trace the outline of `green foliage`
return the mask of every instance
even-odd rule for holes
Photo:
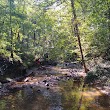
[[[110,74],[110,69],[106,67],[107,68],[100,67],[102,66],[97,65],[95,68],[95,70],[91,71],[88,72],[86,78],[86,83],[96,83],[97,81],[102,85],[107,85],[107,87],[110,83],[109,80],[110,82],[110,77],[109,72]]]
[[[98,78],[98,76],[95,72],[91,71],[89,73],[88,71],[86,78],[85,77],[85,82],[90,84],[91,83],[95,83],[95,82]]]
[[[6,102],[7,101],[4,100],[0,101],[0,106],[1,110],[4,110],[6,106]]]
[[[1,0],[0,3],[0,15],[1,13],[0,22],[0,54],[10,57],[11,55],[12,50],[14,54],[14,58],[22,59],[22,60],[26,62],[29,58],[29,62],[34,60],[35,56],[43,57],[44,54],[47,53],[49,54],[49,59],[58,60],[68,60],[72,61],[77,60],[77,56],[74,57],[74,53],[77,53],[79,56],[79,48],[77,42],[77,37],[76,39],[73,27],[74,28],[72,24],[74,20],[72,18],[72,11],[70,1],[66,1],[60,0],[61,1],[51,0],[43,0],[40,2],[38,1],[34,2],[34,0],[30,1],[31,0],[24,1],[26,0],[20,1],[22,0]],[[108,0],[105,1],[101,0],[95,0],[97,1],[91,0],[86,1],[84,0],[75,0],[75,5],[77,16],[77,20],[74,22],[77,23],[79,27],[80,35],[84,54],[92,53],[94,54],[98,53],[100,55],[106,52],[110,43],[109,44],[110,33],[110,28],[109,30],[110,20],[109,5],[110,1]],[[12,27],[12,34],[10,31]],[[25,55],[27,58],[24,58]]]
[[[66,52],[65,59],[64,59],[67,63],[67,61],[71,62],[72,61],[77,61],[78,56],[77,53],[73,52],[68,52],[67,54]]]

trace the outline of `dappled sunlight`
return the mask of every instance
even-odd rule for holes
[[[62,103],[65,105],[63,105],[65,109],[64,110],[68,109],[71,110],[78,110],[78,108],[80,108],[79,110],[109,110],[110,106],[110,97],[107,96],[102,93],[98,90],[94,88],[92,88],[85,86],[83,92],[82,90],[82,86],[81,82],[80,84],[74,83],[71,79],[70,81],[64,82],[62,83],[64,84],[61,84],[63,96],[63,98]]]
[[[22,89],[16,92],[13,92],[13,94],[9,94],[9,95],[2,98],[1,99],[0,104],[6,105],[7,106],[2,106],[2,110],[10,108],[14,110],[17,108],[17,110],[55,110],[78,110],[79,105],[80,106],[80,110],[93,110],[94,107],[94,110],[108,110],[110,103],[109,101],[110,97],[104,95],[94,88],[85,87],[82,93],[82,82],[74,82],[72,79],[68,80],[63,80],[58,82],[60,83],[54,84],[52,87],[51,82],[48,89],[45,83],[40,80],[45,80],[38,77],[37,81],[38,80],[42,82],[40,82],[38,85],[30,84],[33,82],[25,82],[26,84]],[[18,85],[23,85],[23,82],[17,82]],[[108,102],[108,103],[106,102],[105,104],[105,98]]]
[[[0,0],[0,110],[110,110],[110,5],[110,0]]]
[[[94,110],[108,110],[110,103],[109,101],[110,97],[106,97],[106,95],[102,94],[99,90],[92,87],[86,86],[83,87],[84,82],[84,75],[85,75],[83,71],[76,69],[65,68],[57,67],[47,66],[46,65],[45,70],[40,70],[36,68],[33,68],[28,71],[27,76],[20,82],[15,81],[9,78],[6,79],[10,81],[10,89],[13,94],[8,95],[10,96],[3,97],[3,98],[0,103],[4,103],[4,105],[9,104],[8,107],[13,108],[18,108],[18,110],[24,110],[25,107],[28,110],[32,109],[33,110],[39,110],[43,109],[48,110],[73,110],[78,110],[76,109],[80,108],[80,110],[93,110],[94,107]],[[105,102],[105,98],[108,102],[104,103]],[[31,105],[30,102],[30,101],[32,101]],[[21,107],[19,106],[24,105]],[[45,105],[43,104],[44,102],[45,104]],[[4,101],[5,99],[5,103]]]
[[[92,100],[96,97],[103,95],[101,92],[96,89],[93,88],[91,91],[85,91],[81,93],[84,97],[85,99],[90,100],[88,99]]]

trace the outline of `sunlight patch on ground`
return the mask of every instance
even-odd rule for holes
[[[88,100],[92,100],[96,97],[101,96],[103,94],[101,92],[96,90],[96,89],[91,90],[93,91],[86,91],[82,92],[84,98]]]

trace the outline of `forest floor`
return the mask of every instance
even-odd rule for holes
[[[77,68],[72,69],[63,67],[51,66],[40,66],[42,67],[37,68],[39,67],[32,67],[32,68],[27,70],[27,73],[25,78],[21,81],[17,81],[13,79],[7,79],[11,81],[10,82],[2,85],[2,87],[0,89],[0,95],[5,94],[6,94],[10,91],[17,90],[21,89],[27,86],[31,87],[32,88],[36,87],[37,86],[49,89],[49,88],[53,89],[51,88],[58,88],[58,85],[59,81],[65,81],[70,79],[74,79],[74,81],[79,81],[83,80],[86,75],[83,71],[82,69],[75,69]]]
[[[0,95],[5,94],[6,94],[10,91],[17,90],[19,90],[23,88],[28,86],[32,88],[37,87],[41,87],[49,89],[58,89],[59,86],[58,85],[60,81],[64,81],[72,79],[73,81],[78,82],[83,81],[86,75],[86,74],[82,68],[70,68],[54,66],[40,66],[42,67],[37,68],[39,67],[32,67],[32,68],[27,70],[27,74],[25,78],[21,81],[17,81],[13,80],[8,83],[4,84],[4,86],[0,91]],[[101,92],[105,94],[110,95],[110,88],[102,88],[97,86],[97,89],[101,91]]]
[[[28,85],[33,86],[43,86],[49,88],[54,87],[52,86],[58,85],[58,82],[62,80],[66,80],[73,79],[77,81],[79,81],[85,77],[86,76],[86,72],[85,74],[82,69],[72,69],[64,68],[53,66],[43,66],[38,68],[34,67],[28,70],[27,71],[27,76],[24,80],[20,82],[16,82],[12,84],[11,88],[21,87],[24,86]]]
[[[70,110],[71,110],[73,105],[77,108],[83,107],[83,105],[85,102],[89,104],[89,103],[94,101],[94,105],[92,107],[96,108],[98,110],[108,110],[109,104],[109,100],[110,98],[106,95],[101,93],[100,91],[93,87],[87,86],[84,87],[83,84],[84,79],[86,75],[86,74],[82,68],[72,68],[53,66],[43,66],[39,67],[33,67],[27,70],[27,74],[25,78],[21,81],[15,81],[14,79],[9,83],[7,83],[4,87],[7,85],[7,87],[9,91],[5,91],[2,93],[4,93],[1,97],[2,101],[7,100],[10,102],[15,102],[13,106],[15,108],[19,107],[20,109],[17,110],[31,110],[31,109],[36,107],[40,109],[38,110],[62,110],[62,108],[65,108],[67,110],[66,108],[70,108]],[[105,104],[107,109],[98,109],[102,107],[100,105],[99,107],[99,102],[97,105],[97,99],[98,101],[100,97],[101,103]],[[49,108],[51,109],[46,109],[47,105],[45,104],[49,104]],[[66,100],[66,96],[68,99],[70,100]],[[105,98],[107,102],[105,102]],[[11,96],[12,98],[12,99],[10,98]],[[70,103],[71,101],[72,105]]]

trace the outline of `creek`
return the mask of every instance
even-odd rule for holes
[[[33,87],[29,86],[24,87],[20,90],[12,93],[9,93],[8,95],[0,97],[0,110],[110,110],[110,97],[101,93],[101,92],[94,88],[90,87],[87,86],[83,88],[83,92],[82,89],[82,85],[84,85],[80,82],[75,82],[71,79],[69,80],[67,80],[59,81],[58,85],[55,85],[50,88],[37,86]]]

